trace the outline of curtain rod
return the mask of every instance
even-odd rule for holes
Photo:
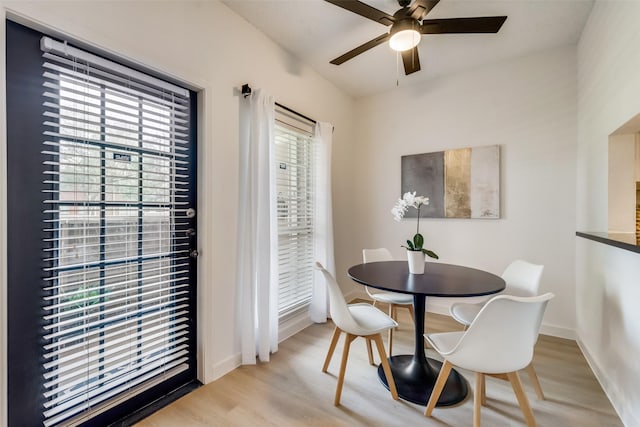
[[[294,110],[275,101],[275,105],[289,112],[297,115],[313,123],[313,124],[317,124],[317,121]],[[252,90],[249,84],[243,84],[241,88],[241,92],[243,96],[245,98],[251,94]]]

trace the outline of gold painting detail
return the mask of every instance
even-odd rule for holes
[[[471,148],[462,148],[464,149],[450,150],[445,151],[444,166],[444,172],[445,178],[444,183],[445,189],[444,193],[445,203],[445,216],[451,218],[467,218],[471,217],[471,202],[470,198],[471,188]]]

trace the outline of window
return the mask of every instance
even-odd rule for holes
[[[311,300],[314,272],[314,232],[315,222],[314,189],[316,158],[313,141],[313,123],[278,107],[276,111],[274,165],[276,174],[278,241],[278,267],[279,275],[278,310],[280,318],[296,313],[300,310],[307,307]]]

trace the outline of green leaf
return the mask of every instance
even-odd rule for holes
[[[422,252],[428,256],[435,259],[439,259],[439,256],[434,252],[430,250],[426,249],[422,249]]]
[[[421,250],[424,243],[424,239],[422,235],[418,233],[414,235],[413,240],[414,245],[416,250]]]
[[[407,242],[408,249],[413,251],[414,249],[415,251],[415,248],[413,244],[410,240],[405,241]]]

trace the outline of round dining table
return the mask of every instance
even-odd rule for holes
[[[430,358],[426,358],[423,338],[425,313],[426,297],[468,297],[495,294],[505,289],[505,282],[501,277],[485,271],[467,267],[442,263],[426,262],[424,274],[409,274],[407,261],[383,261],[360,264],[353,266],[348,270],[349,277],[358,283],[377,289],[413,295],[415,327],[415,347],[413,355],[396,355],[388,358],[399,396],[407,401],[425,406],[430,396],[441,366],[441,362]],[[457,371],[452,370],[437,405],[446,406],[455,404],[463,400],[469,391],[467,381]],[[379,378],[385,387],[389,388],[387,380],[381,364],[378,369]]]

